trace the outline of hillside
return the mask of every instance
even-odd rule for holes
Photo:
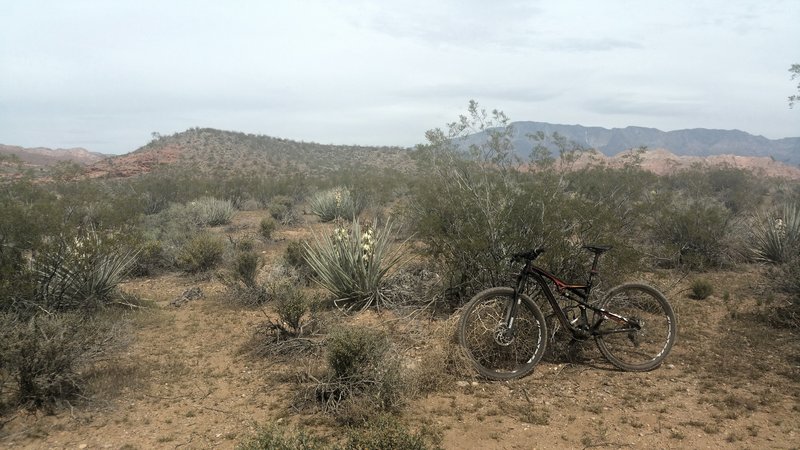
[[[527,157],[532,147],[531,141],[526,136],[541,131],[548,135],[556,132],[583,146],[596,149],[608,157],[629,149],[643,146],[656,149],[664,149],[679,156],[704,156],[725,155],[771,157],[779,161],[795,165],[800,164],[800,137],[791,137],[775,140],[771,140],[761,136],[755,136],[739,130],[690,129],[665,132],[657,129],[631,126],[623,128],[608,129],[600,127],[588,127],[580,125],[564,125],[541,122],[522,121],[513,123],[515,134],[514,145],[518,154]]]
[[[325,173],[363,167],[388,168],[407,170],[412,164],[407,150],[399,147],[372,147],[337,145],[326,145],[310,142],[301,142],[267,136],[220,130],[194,128],[174,135],[158,137],[146,145],[131,153],[103,160],[89,167],[88,173],[91,178],[108,177],[127,177],[149,172],[165,166],[187,169],[204,173],[217,172],[234,172],[238,174],[258,174],[291,171],[313,174]]]

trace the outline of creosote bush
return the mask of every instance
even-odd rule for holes
[[[119,321],[104,317],[87,317],[81,313],[64,313],[56,315],[38,314],[27,319],[11,317],[5,313],[0,321],[4,326],[0,336],[5,342],[0,347],[0,371],[10,374],[16,385],[14,391],[14,403],[33,409],[42,408],[50,410],[78,397],[84,392],[85,384],[81,371],[88,365],[107,355],[117,346],[126,343],[119,328]]]
[[[390,343],[385,333],[367,328],[342,326],[332,331],[326,342],[329,372],[314,388],[315,397],[325,411],[334,413],[342,423],[354,423],[365,422],[379,413],[396,411],[403,401],[404,381],[401,375],[401,367],[399,359],[390,351]]]
[[[621,250],[631,246],[622,244],[639,231],[633,213],[639,202],[640,191],[618,189],[613,175],[603,174],[606,188],[600,194],[596,186],[585,183],[583,179],[596,179],[595,174],[572,176],[570,171],[580,155],[589,151],[557,134],[548,137],[542,132],[532,137],[536,142],[531,164],[525,164],[514,152],[515,131],[504,114],[496,110],[489,113],[470,102],[468,113],[449,125],[447,130],[436,129],[426,132],[427,143],[417,147],[414,154],[422,173],[415,185],[407,209],[416,236],[425,243],[430,255],[442,263],[448,295],[445,300],[457,306],[482,289],[511,282],[510,255],[542,246],[548,247],[541,264],[566,278],[578,280],[586,273],[585,255],[580,248],[582,244],[613,245]],[[620,258],[631,253],[619,251],[615,253],[616,262],[637,263],[633,257]]]
[[[738,257],[736,253],[740,246],[731,244],[734,215],[724,206],[711,198],[687,200],[674,199],[659,211],[659,216],[653,225],[654,236],[659,243],[665,247],[676,265],[694,270],[699,270],[723,267],[736,261]]]
[[[691,283],[691,289],[693,298],[700,300],[705,299],[714,294],[714,288],[713,284],[708,281],[704,279],[697,279]]]
[[[184,270],[191,273],[198,273],[205,272],[215,267],[222,261],[225,250],[225,241],[220,237],[205,233],[200,233],[191,238],[181,249],[178,255],[178,265]]]
[[[272,239],[272,233],[276,230],[277,226],[275,220],[271,217],[265,217],[260,221],[259,226],[259,232],[264,240],[268,240]]]
[[[331,443],[322,438],[309,434],[302,430],[296,430],[273,425],[262,428],[257,434],[238,447],[243,450],[396,450],[434,450],[441,449],[442,434],[432,428],[424,427],[417,431],[412,431],[396,417],[389,415],[382,414],[363,424],[347,428],[345,438],[343,442],[336,444]]]

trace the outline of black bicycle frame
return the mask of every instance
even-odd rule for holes
[[[521,301],[520,294],[524,293],[528,278],[532,277],[544,292],[547,299],[561,324],[572,333],[574,337],[579,338],[616,333],[621,333],[640,330],[641,326],[635,321],[593,305],[587,302],[592,290],[594,275],[598,274],[597,267],[598,255],[595,255],[594,262],[587,283],[582,285],[569,284],[538,266],[533,265],[531,260],[526,260],[525,266],[518,276],[514,292],[514,300],[506,314],[505,321],[508,330],[513,330],[513,322]],[[577,303],[580,310],[580,322],[589,326],[588,330],[579,329],[572,324],[566,314],[557,301],[545,278],[551,281],[556,287],[558,293],[562,296]],[[598,329],[605,319],[611,319],[631,326],[631,328],[625,328],[602,332]],[[587,309],[594,311],[599,317],[593,325],[588,322]]]

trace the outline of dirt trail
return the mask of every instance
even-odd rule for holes
[[[444,448],[507,449],[554,448],[797,448],[800,443],[800,380],[798,342],[792,334],[756,323],[746,314],[755,307],[756,293],[749,291],[740,273],[715,274],[717,286],[729,286],[737,306],[719,296],[698,302],[678,293],[671,296],[680,320],[679,340],[665,365],[650,373],[625,373],[612,370],[592,345],[584,353],[591,361],[579,364],[547,360],[525,379],[506,383],[478,381],[467,377],[454,383],[446,391],[411,401],[403,415],[412,425],[433,424],[444,432]],[[239,349],[264,317],[261,312],[234,307],[225,302],[218,282],[198,281],[186,276],[167,275],[128,282],[123,289],[155,302],[154,311],[135,314],[135,341],[118,362],[94,377],[95,401],[49,416],[22,414],[6,425],[0,446],[7,448],[93,449],[98,448],[233,448],[252,434],[258,425],[280,421],[331,436],[330,422],[320,413],[292,410],[292,394],[296,384],[291,375],[303,369],[272,365],[239,354]],[[199,286],[206,296],[175,308],[168,303],[192,286]]]

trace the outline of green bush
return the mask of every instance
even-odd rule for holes
[[[296,431],[282,428],[273,425],[260,429],[256,435],[237,447],[237,449],[244,450],[323,450],[332,448],[325,441],[315,436],[306,433],[302,430]]]
[[[272,218],[284,225],[292,224],[297,219],[293,207],[293,201],[290,197],[283,195],[279,195],[272,198],[267,206],[268,209]]]
[[[414,450],[441,449],[442,436],[428,428],[423,429],[413,433],[394,416],[383,414],[371,420],[362,426],[351,428],[348,432],[348,438],[343,447],[344,450],[359,450],[363,449],[378,450],[393,450],[397,449]]]
[[[427,132],[428,144],[418,146],[414,154],[422,173],[414,186],[407,210],[416,236],[425,243],[430,254],[443,263],[448,292],[460,303],[484,288],[509,283],[512,271],[508,263],[511,254],[543,246],[548,249],[539,263],[569,280],[578,280],[586,274],[587,256],[580,248],[582,244],[612,245],[618,248],[608,258],[619,258],[614,262],[635,261],[630,252],[621,251],[631,247],[626,240],[638,230],[632,208],[640,202],[641,192],[635,189],[620,189],[615,182],[617,173],[601,171],[574,175],[570,171],[578,155],[586,150],[558,135],[548,137],[543,134],[536,136],[534,171],[523,165],[513,151],[515,132],[502,112],[494,111],[490,115],[471,102],[468,114],[449,126],[448,132],[437,129]],[[594,175],[602,175],[602,184],[580,183],[585,179],[601,179]],[[472,133],[483,131],[478,141]],[[557,157],[551,156],[551,147],[558,151]]]
[[[4,316],[1,321],[4,325],[0,335],[5,342],[0,348],[3,353],[0,358],[5,366],[4,371],[12,376],[16,383],[14,403],[28,407],[51,409],[79,396],[83,393],[85,386],[81,371],[88,364],[97,360],[111,351],[115,343],[121,343],[119,330],[115,322],[107,319],[91,318],[76,314],[46,315],[41,314],[26,319]]]
[[[311,211],[320,218],[321,222],[329,222],[338,218],[349,219],[354,219],[358,217],[364,208],[363,202],[358,198],[354,196],[349,189],[342,187],[316,193],[309,201]]]
[[[259,232],[263,239],[268,240],[272,239],[272,233],[276,230],[277,226],[275,220],[271,217],[265,217],[260,221],[259,228]]]
[[[264,265],[259,254],[249,251],[238,253],[234,259],[234,272],[239,280],[248,286],[255,286],[257,282],[256,278],[260,269]]]
[[[783,327],[796,329],[800,328],[800,256],[795,256],[781,264],[770,267],[768,274],[771,279],[776,280],[776,284],[779,290],[788,296],[788,301],[779,306],[775,307],[771,305],[767,312],[767,319],[773,324]]]
[[[786,202],[776,213],[760,215],[755,218],[755,222],[751,230],[751,248],[756,260],[774,263],[781,263],[786,262],[800,255],[800,207],[795,203]]]
[[[307,434],[302,430],[294,430],[273,425],[262,428],[255,436],[236,448],[244,450],[315,450],[319,449],[342,450],[429,450],[441,449],[442,436],[428,428],[424,428],[416,432],[412,432],[394,416],[382,414],[357,427],[351,427],[347,429],[346,440],[339,445],[328,444],[321,438]]]
[[[342,225],[336,228],[333,235],[315,236],[313,244],[306,244],[306,260],[315,273],[319,284],[336,296],[337,302],[349,304],[348,308],[367,308],[373,305],[379,307],[389,305],[391,301],[384,291],[384,280],[388,271],[400,262],[402,255],[402,246],[391,249],[392,227],[391,222],[380,228],[376,222],[363,228],[355,220],[348,229]]]
[[[217,266],[222,260],[225,249],[225,241],[220,237],[205,233],[200,233],[187,242],[181,249],[178,258],[179,267],[188,272],[193,273],[205,272]]]
[[[216,226],[228,224],[233,216],[235,208],[231,201],[227,200],[221,200],[210,197],[202,197],[190,203],[189,206],[195,217],[198,224],[202,226]]]
[[[714,267],[718,268],[733,263],[738,257],[736,252],[741,245],[730,245],[735,216],[725,207],[712,199],[695,199],[688,201],[667,199],[666,205],[661,207],[657,212],[656,220],[652,223],[656,241],[668,251],[671,259],[675,264],[690,269],[705,269]]]
[[[700,300],[705,299],[714,294],[714,286],[709,281],[702,279],[697,279],[692,282],[691,287],[692,294],[693,298]]]
[[[326,411],[334,412],[344,423],[356,423],[365,421],[383,412],[395,411],[402,404],[405,384],[402,378],[400,360],[390,353],[390,343],[385,333],[366,328],[354,327],[340,327],[332,332],[326,341],[327,351],[327,359],[330,370],[327,376],[315,386],[315,395]]]
[[[304,292],[293,283],[285,283],[275,289],[275,293],[276,301],[275,310],[281,321],[289,327],[288,332],[295,336],[301,336],[303,329],[303,317],[308,312],[309,306],[309,301]]]
[[[332,332],[327,341],[328,363],[336,378],[345,379],[362,376],[378,371],[389,349],[389,340],[385,334],[368,328],[356,327],[340,327]]]

